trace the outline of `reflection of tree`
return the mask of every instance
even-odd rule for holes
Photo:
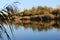
[[[35,21],[25,20],[20,20],[16,21],[15,19],[15,21],[7,20],[0,20],[0,38],[3,39],[1,34],[2,34],[3,31],[6,35],[8,39],[9,40],[11,39],[5,27],[4,28],[4,24],[9,25],[10,30],[13,36],[13,25],[18,29],[20,27],[24,27],[26,29],[31,28],[34,32],[36,30],[41,31],[45,30],[44,31],[52,30],[50,29],[55,28],[59,30],[60,28],[60,22],[58,21],[56,21],[52,20],[48,22],[38,21],[40,22]]]
[[[47,22],[39,21],[40,22],[34,21],[26,20],[22,20],[16,21],[15,19],[14,23],[12,20],[12,24],[15,25],[17,29],[18,27],[19,29],[19,25],[21,28],[21,26],[25,28],[25,29],[30,28],[32,28],[32,30],[38,30],[39,31],[46,30],[46,31],[51,29],[54,28],[59,29],[60,27],[59,23],[60,25],[60,22],[59,22],[52,20]],[[8,24],[11,24],[11,23],[7,21]]]

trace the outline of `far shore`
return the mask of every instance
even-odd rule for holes
[[[42,21],[53,20],[60,20],[60,16],[59,15],[57,16],[50,14],[46,14],[48,15],[39,15],[27,16],[14,16],[10,17],[10,20],[26,20],[37,21]]]

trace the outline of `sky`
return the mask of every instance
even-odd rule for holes
[[[17,1],[21,4],[16,4],[20,10],[29,9],[33,8],[31,7],[43,6],[53,7],[54,8],[58,6],[59,4],[60,6],[60,0],[0,0],[0,9],[2,9],[7,5],[12,4],[12,3]]]

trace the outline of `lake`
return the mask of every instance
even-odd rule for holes
[[[11,21],[7,20],[3,21],[5,20],[0,20],[0,40],[60,40],[60,22],[58,21],[50,20],[52,21],[46,22],[38,21],[37,23],[37,21],[23,20]]]

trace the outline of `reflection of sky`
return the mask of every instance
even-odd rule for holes
[[[5,26],[6,30],[8,33],[10,37],[11,38],[15,40],[60,40],[60,31],[58,31],[55,29],[54,28],[50,30],[46,31],[45,30],[43,31],[36,31],[38,30],[34,31],[30,28],[26,29],[22,26],[21,26],[17,29],[16,30],[15,26],[11,26],[13,31],[14,39],[13,37],[11,33],[11,32],[10,28],[6,25]],[[4,35],[4,39],[6,40],[6,35],[2,34]]]
[[[59,32],[54,29],[50,30],[46,32],[47,31],[39,31],[41,32],[37,31],[32,31],[32,29],[28,29],[20,28],[14,31],[14,32],[16,39],[17,40],[60,40],[59,36],[60,38],[60,32]]]
[[[14,3],[12,2],[19,1],[21,4],[18,5],[20,9],[29,8],[31,8],[33,6],[37,6],[42,5],[43,6],[47,5],[45,6],[50,6],[55,7],[60,4],[60,0],[0,0],[0,10],[2,8],[7,4]]]

